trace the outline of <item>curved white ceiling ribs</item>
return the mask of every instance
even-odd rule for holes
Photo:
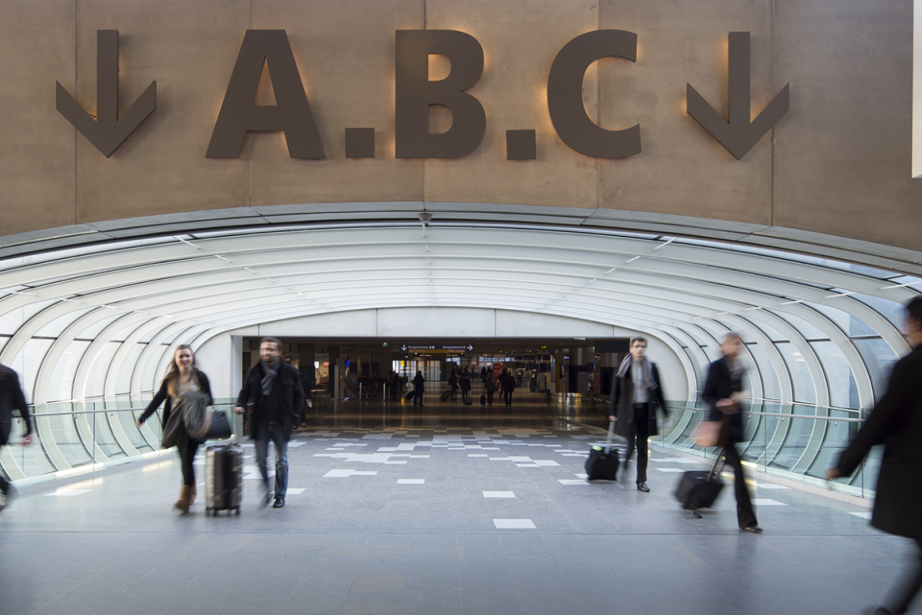
[[[878,311],[881,299],[894,309],[922,288],[901,285],[915,281],[897,273],[727,243],[569,227],[504,227],[435,221],[423,233],[418,224],[378,224],[241,230],[117,242],[44,253],[31,260],[17,256],[0,263],[0,361],[23,372],[25,387],[36,404],[69,400],[49,398],[54,374],[72,374],[73,382],[53,387],[79,400],[91,397],[129,400],[150,394],[175,344],[204,341],[234,328],[303,316],[385,307],[469,307],[545,313],[613,325],[657,335],[678,352],[692,383],[725,331],[737,328],[764,351],[768,363],[755,367],[772,370],[780,402],[804,401],[792,383],[811,383],[813,403],[829,405],[843,376],[832,377],[831,370],[848,371],[855,406],[873,403],[876,363],[906,351],[905,342],[888,315]],[[778,342],[791,343],[790,351],[780,352]],[[75,362],[72,368],[55,370],[64,361]],[[767,395],[761,379],[752,389]],[[830,344],[836,348],[835,356],[823,355]]]

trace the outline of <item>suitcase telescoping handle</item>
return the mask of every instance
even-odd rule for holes
[[[722,447],[716,458],[713,466],[708,475],[706,480],[708,481],[712,480],[714,476],[719,475],[723,470],[726,464],[725,457],[725,452]],[[720,468],[718,471],[718,467]]]
[[[233,412],[234,422],[234,431],[235,441],[238,446],[242,444],[243,434],[243,414],[238,414],[235,412]]]
[[[611,447],[611,443],[613,438],[614,430],[614,422],[610,422],[609,425],[606,443],[605,450],[606,455],[610,453]]]

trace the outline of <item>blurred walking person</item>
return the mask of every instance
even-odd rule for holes
[[[204,396],[203,403],[207,406],[213,403],[209,381],[206,375],[197,367],[191,347],[187,345],[180,345],[176,349],[158,392],[137,421],[139,427],[165,402],[162,418],[162,427],[165,431],[173,410],[179,405],[185,396],[200,394]],[[178,427],[183,433],[176,445],[180,459],[183,482],[179,497],[173,506],[184,513],[188,513],[196,498],[196,482],[193,462],[198,449],[202,442],[189,437],[180,420]]]
[[[425,379],[421,370],[418,370],[412,382],[414,386],[414,392],[413,405],[416,406],[418,402],[420,407],[424,406],[423,401]]]
[[[726,443],[723,448],[723,454],[728,464],[733,468],[735,475],[734,485],[737,504],[738,527],[742,530],[757,534],[763,531],[759,526],[746,483],[741,458],[735,444],[744,441],[744,429],[742,403],[743,378],[745,369],[739,357],[743,347],[742,338],[736,333],[728,333],[721,344],[722,358],[710,364],[702,397],[710,406],[708,421],[721,421],[726,423]]]
[[[922,454],[922,333],[922,297],[917,297],[908,302],[905,324],[906,336],[913,350],[895,364],[885,395],[880,399],[851,443],[841,455],[836,466],[827,470],[825,476],[827,480],[851,475],[859,466],[873,445],[885,444],[878,478],[871,525],[885,532],[913,539],[919,548],[915,555],[915,560],[905,572],[903,578],[895,583],[883,605],[869,612],[875,615],[904,615],[922,586]]]
[[[658,435],[656,411],[658,407],[665,415],[667,411],[664,400],[657,365],[645,356],[648,341],[642,337],[636,337],[631,340],[630,353],[621,363],[612,386],[610,401],[610,421],[616,421],[615,432],[627,439],[627,453],[625,459],[625,467],[630,460],[636,445],[637,453],[636,483],[638,491],[645,492],[651,491],[647,485],[648,447],[648,437]]]
[[[496,386],[492,368],[486,372],[483,382],[484,384],[484,393],[486,397],[487,406],[492,406],[492,401]]]
[[[25,432],[20,442],[21,446],[28,446],[32,441],[32,428],[30,414],[19,381],[18,374],[13,370],[0,364],[0,447],[7,445],[12,434],[13,411],[18,410],[23,421]],[[17,493],[16,488],[0,474],[0,512],[8,506]]]
[[[504,406],[511,406],[513,393],[516,387],[516,379],[513,373],[504,370],[505,378],[501,380],[502,398],[503,396]]]
[[[254,441],[255,456],[265,490],[261,504],[264,508],[274,501],[273,508],[284,508],[287,493],[289,468],[287,450],[295,422],[304,410],[305,396],[298,369],[280,359],[281,341],[273,337],[263,337],[260,342],[260,361],[248,370],[235,407],[235,412],[242,415],[249,403],[253,404],[249,422],[249,435]],[[267,460],[270,439],[274,445],[276,456],[274,489],[270,487]]]

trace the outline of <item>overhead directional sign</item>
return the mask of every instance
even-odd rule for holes
[[[98,30],[97,35],[97,95],[95,120],[67,91],[58,81],[56,91],[56,109],[107,158],[152,114],[156,107],[156,81],[152,82],[142,94],[119,119],[119,34],[117,30]]]
[[[739,161],[787,112],[789,108],[789,83],[779,93],[765,108],[755,120],[751,121],[750,108],[750,32],[729,32],[729,117],[726,121],[691,85],[687,83],[687,113],[700,124]]]

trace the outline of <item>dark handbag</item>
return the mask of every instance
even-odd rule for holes
[[[233,435],[233,431],[226,413],[222,411],[213,412],[211,423],[205,436],[205,440],[213,440],[228,439]]]

